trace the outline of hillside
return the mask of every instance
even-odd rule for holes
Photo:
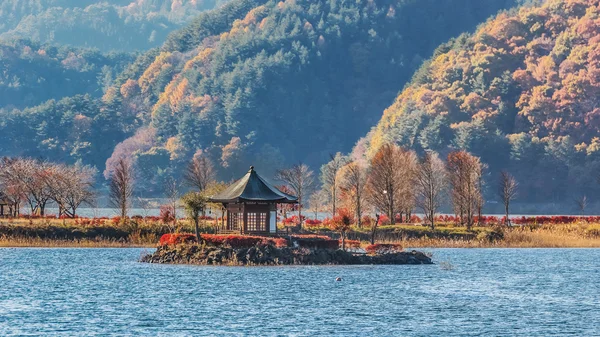
[[[183,26],[203,11],[214,8],[227,0],[206,0],[192,1],[170,0],[110,0],[106,1],[78,0],[5,0],[0,3],[0,40],[29,39],[45,43],[97,48],[103,51],[117,50],[122,51],[144,50],[160,46],[170,32]]]
[[[79,94],[89,94],[96,97],[101,97],[104,90],[111,86],[115,77],[123,71],[134,59],[132,55],[121,53],[113,53],[103,54],[96,50],[54,46],[36,43],[26,40],[8,42],[0,42],[0,105],[0,109],[22,108],[39,104],[47,100],[72,96]]]
[[[252,161],[259,167],[273,169],[285,164],[301,161],[317,166],[323,163],[331,152],[350,149],[355,140],[375,124],[380,113],[392,100],[422,61],[439,43],[474,27],[499,10],[514,5],[514,1],[482,1],[475,3],[465,0],[443,1],[308,1],[232,1],[225,8],[205,13],[188,28],[172,34],[152,63],[138,76],[130,76],[114,93],[123,104],[122,110],[135,110],[146,121],[141,131],[145,136],[136,136],[117,148],[112,158],[133,153],[143,159],[150,178],[177,168],[198,150],[202,150],[226,169],[225,178],[229,178]]]
[[[489,166],[489,194],[494,195],[498,170],[507,169],[514,173],[521,184],[520,200],[533,201],[565,201],[582,194],[598,192],[597,176],[600,165],[600,100],[600,4],[599,0],[551,0],[541,6],[529,7],[501,14],[481,27],[473,35],[464,35],[438,48],[433,57],[418,70],[410,83],[385,112],[380,122],[354,149],[354,157],[371,156],[384,142],[393,141],[420,151],[433,150],[445,154],[452,149],[465,149],[481,157]]]

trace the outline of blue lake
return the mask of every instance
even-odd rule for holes
[[[156,336],[216,335],[373,336],[567,336],[600,336],[600,249],[428,249],[438,264],[428,266],[208,267],[141,264],[137,261],[144,249],[0,249],[0,335],[86,336],[125,335]],[[341,282],[334,282],[337,276],[344,278]]]

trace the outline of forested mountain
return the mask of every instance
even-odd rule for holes
[[[200,150],[224,168],[224,179],[230,178],[251,162],[265,169],[275,169],[287,164],[303,161],[316,167],[326,161],[330,152],[349,151],[356,139],[376,123],[382,111],[393,99],[428,55],[441,43],[475,27],[499,10],[516,5],[517,0],[488,0],[475,2],[470,0],[360,0],[356,1],[322,0],[269,1],[265,0],[233,0],[218,8],[202,13],[186,27],[170,35],[162,47],[142,55],[117,78],[99,101],[87,96],[77,96],[23,110],[5,111],[0,138],[10,137],[11,141],[1,141],[2,153],[44,157],[71,162],[79,160],[110,170],[113,159],[129,154],[136,159],[144,184],[161,186],[163,177],[179,173],[184,164]]]
[[[196,0],[192,1],[172,0],[107,0],[103,1],[89,0],[2,0],[0,4],[0,40],[20,39],[25,38],[44,43],[48,43],[97,48],[104,51],[117,50],[123,51],[142,50],[160,46],[170,32],[184,25],[201,12],[226,2],[226,0]]]
[[[196,152],[202,150],[233,174],[252,161],[259,167],[276,168],[283,164],[301,161],[317,166],[327,160],[329,153],[350,148],[357,138],[369,129],[422,62],[422,57],[429,55],[438,44],[475,26],[500,9],[512,6],[516,2],[492,0],[475,2],[467,0],[438,1],[434,0],[380,1],[291,0],[279,1],[240,0],[231,2],[220,10],[207,12],[185,29],[171,35],[152,63],[113,91],[113,99],[122,102],[121,111],[136,111],[142,120],[140,132],[117,148],[112,158],[131,153],[142,161],[149,177],[157,178],[164,172],[178,168]]]
[[[432,58],[417,71],[411,82],[400,94],[370,134],[356,145],[353,155],[358,158],[371,156],[383,143],[392,141],[415,149],[421,153],[426,150],[434,150],[444,155],[453,149],[465,149],[481,157],[489,166],[488,186],[489,194],[493,195],[499,169],[507,169],[516,175],[521,184],[520,200],[563,201],[582,194],[598,192],[598,176],[600,162],[600,0],[551,0],[540,6],[527,7],[501,14],[481,27],[473,35],[463,35],[439,47]]]
[[[27,40],[9,41],[0,44],[0,107],[5,109],[22,108],[39,104],[50,99],[62,98],[79,94],[89,94],[96,97],[101,97],[104,90],[111,86],[115,77],[123,71],[134,59],[132,55],[121,53],[114,53],[102,54],[96,50],[42,45]]]

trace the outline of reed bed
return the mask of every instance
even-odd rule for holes
[[[600,224],[596,223],[578,222],[579,223],[552,225],[530,225],[507,228],[499,228],[487,229],[479,228],[473,232],[477,234],[474,238],[468,239],[439,237],[433,238],[428,236],[424,236],[419,238],[405,238],[393,241],[401,244],[405,247],[426,248],[600,248]],[[480,234],[492,230],[501,233],[502,237],[495,240],[488,240],[489,236]],[[382,241],[386,241],[384,237]]]

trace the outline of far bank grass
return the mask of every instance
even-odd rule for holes
[[[152,248],[156,246],[156,243],[151,243],[139,244],[128,242],[123,242],[112,240],[103,239],[99,240],[62,240],[52,239],[30,238],[0,238],[0,248],[31,248],[35,247],[44,248]]]
[[[511,227],[499,226],[488,226],[474,227],[470,232],[464,227],[447,224],[439,225],[433,230],[425,226],[406,224],[383,226],[377,229],[377,243],[399,243],[404,247],[427,248],[600,248],[600,223],[590,223],[580,221],[569,224],[537,225],[524,225]],[[82,220],[42,219],[2,219],[0,223],[0,247],[88,247],[92,248],[109,247],[155,247],[161,235],[173,231],[174,227],[155,220],[151,221],[141,220],[125,224],[108,221],[91,225]],[[360,240],[365,247],[370,242],[370,233],[368,228],[354,228],[348,234],[348,239]],[[193,233],[193,226],[187,221],[183,220],[178,223],[176,231]],[[313,228],[314,233],[330,235],[335,238],[340,235],[325,228]],[[207,226],[204,231],[211,231]]]
[[[397,237],[391,240],[400,243],[405,247],[456,248],[600,248],[600,224],[580,222],[578,223],[540,226],[530,225],[507,227],[476,227],[470,232],[463,227],[458,228],[454,227],[441,227],[435,230],[427,229],[403,228],[399,231],[408,231],[423,230],[423,235],[404,235],[398,241]],[[381,238],[382,242],[390,238],[389,232],[384,229]]]
[[[78,219],[2,219],[0,223],[0,247],[94,247],[98,248],[105,247],[155,247],[161,235],[172,231],[172,227],[153,221],[140,221],[125,223],[114,223],[109,220],[90,224],[89,221]]]

